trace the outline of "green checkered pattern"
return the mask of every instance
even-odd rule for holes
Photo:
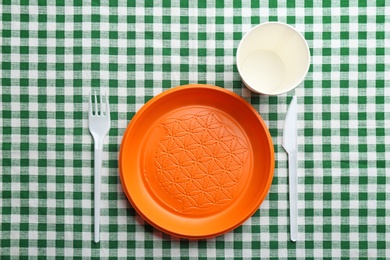
[[[45,257],[52,258],[90,257],[185,258],[250,258],[385,258],[390,256],[390,11],[389,0],[367,1],[231,1],[144,1],[95,0],[91,1],[59,0],[11,1],[2,0],[0,6],[0,259]],[[221,86],[242,96],[257,109],[268,125],[274,142],[276,163],[275,176],[269,195],[255,214],[240,227],[224,235],[208,240],[190,241],[173,238],[153,228],[139,216],[126,200],[118,175],[118,152],[124,130],[138,109],[154,96],[167,89],[187,83],[206,83]],[[235,65],[235,52],[242,35],[255,25],[269,21],[281,21],[296,27],[308,41],[313,61],[306,79],[294,91],[275,97],[259,96],[243,87]],[[93,145],[87,122],[88,95],[92,89],[108,91],[111,110],[112,127],[104,145],[102,181],[101,243],[93,243]],[[284,119],[288,104],[294,94],[298,97],[299,157],[298,242],[289,242],[289,225],[287,156],[281,145]]]

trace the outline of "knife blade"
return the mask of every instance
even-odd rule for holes
[[[286,116],[284,125],[283,136],[283,147],[288,154],[288,160],[289,182],[289,195],[290,217],[290,240],[296,243],[297,237],[298,228],[297,221],[297,202],[298,198],[297,189],[297,110],[296,112],[297,101],[296,96],[294,96],[289,106]]]

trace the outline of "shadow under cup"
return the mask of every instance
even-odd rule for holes
[[[250,89],[255,92],[268,95],[275,95],[287,92],[295,88],[305,77],[308,71],[310,64],[310,52],[306,41],[300,33],[295,29],[287,24],[276,22],[269,22],[257,26],[251,29],[242,39],[237,49],[236,60],[239,73],[245,85]]]

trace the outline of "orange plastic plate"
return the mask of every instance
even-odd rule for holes
[[[134,208],[145,220],[160,230],[174,236],[190,239],[202,239],[220,235],[239,226],[255,212],[265,198],[272,182],[274,169],[274,153],[272,141],[268,129],[257,111],[243,99],[230,91],[218,87],[206,85],[187,85],[168,90],[153,98],[138,111],[127,128],[122,141],[119,158],[120,178],[127,197]]]

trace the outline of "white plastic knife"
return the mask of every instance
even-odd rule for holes
[[[288,160],[289,182],[289,193],[290,215],[290,237],[291,241],[296,242],[297,238],[298,227],[297,222],[297,201],[298,197],[297,188],[297,113],[296,109],[297,103],[296,96],[294,96],[289,106],[286,116],[284,125],[283,136],[283,146],[288,154]]]

